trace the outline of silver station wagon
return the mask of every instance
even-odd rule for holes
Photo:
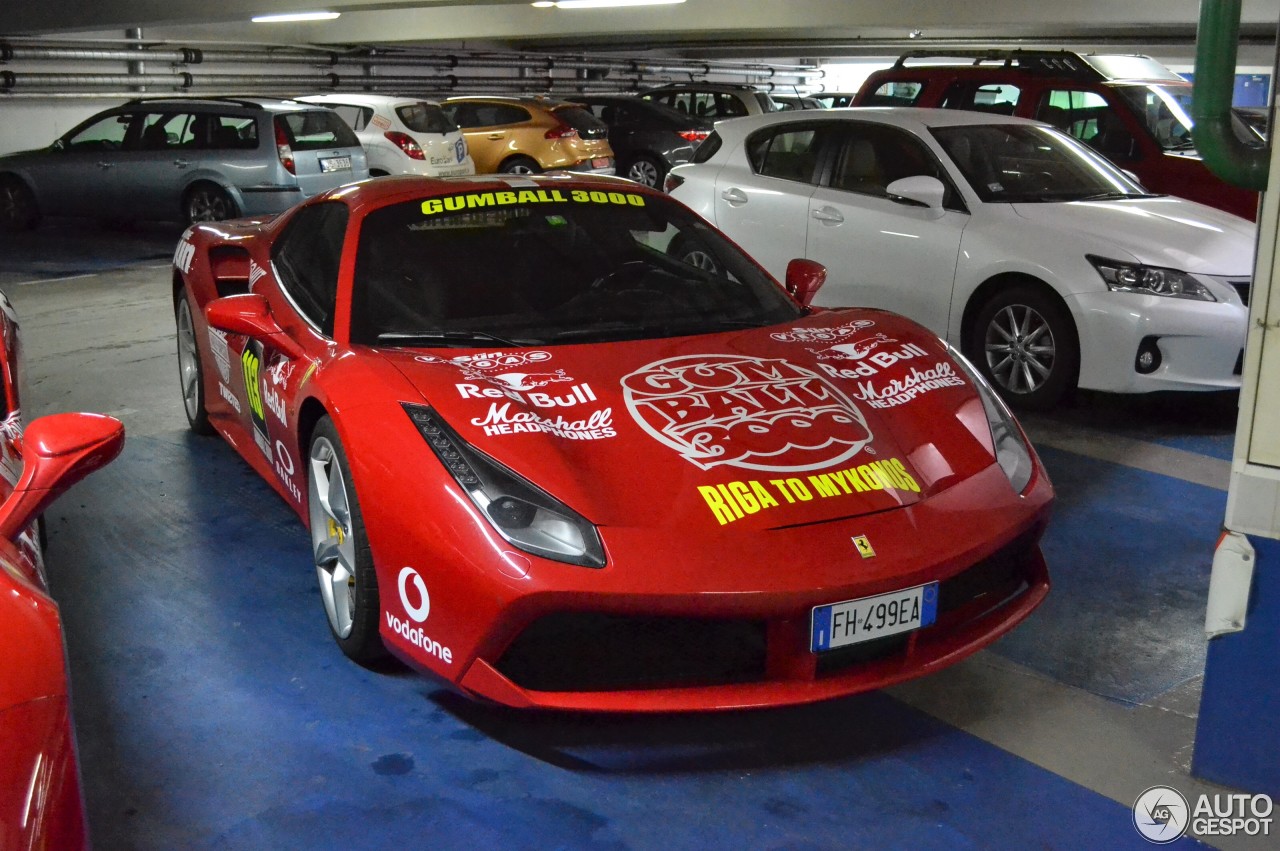
[[[189,223],[280,212],[315,194],[369,176],[365,152],[351,129],[330,109],[289,100],[246,98],[137,99],[92,116],[44,149],[0,157],[0,229],[17,230],[33,227],[42,216],[89,216],[117,220],[177,220]]]

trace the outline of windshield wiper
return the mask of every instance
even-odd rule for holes
[[[552,335],[548,341],[557,342],[588,339],[599,336],[607,338],[612,334],[625,334],[627,339],[658,338],[676,336],[693,336],[731,329],[763,327],[772,323],[765,319],[752,320],[719,318],[705,318],[681,323],[647,324],[632,322],[621,322],[587,328],[568,329]]]
[[[506,338],[487,332],[475,330],[442,330],[422,332],[388,332],[379,334],[377,338],[378,343],[402,346],[424,346],[437,345],[461,347],[483,344],[497,344],[502,346],[518,348],[540,343],[536,340],[518,341]]]
[[[1110,200],[1127,199],[1146,199],[1160,197],[1165,197],[1161,194],[1147,193],[1103,192],[1089,195],[1071,200],[1084,201]]]

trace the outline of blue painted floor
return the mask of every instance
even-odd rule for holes
[[[132,439],[118,462],[80,485],[50,512],[50,577],[66,618],[77,720],[92,830],[97,847],[112,849],[230,848],[829,849],[856,847],[959,848],[1145,848],[1125,807],[878,693],[795,710],[709,716],[613,718],[522,714],[471,704],[400,668],[377,674],[348,663],[331,643],[315,588],[303,527],[222,441],[175,434]],[[1051,615],[1003,652],[1040,659],[1052,654]],[[1095,475],[1059,482],[1065,495],[1086,482],[1104,496],[1122,484]],[[1058,553],[1061,601],[1072,595],[1072,562]]]
[[[1043,447],[1038,450],[1059,496],[1043,546],[1054,586],[1045,603],[1019,628],[997,644],[994,651],[1063,683],[1127,703],[1142,703],[1203,672],[1205,652],[1203,625],[1214,546],[1225,514],[1226,493],[1183,481]]]

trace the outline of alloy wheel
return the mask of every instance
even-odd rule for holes
[[[200,368],[191,312],[188,301],[184,298],[180,300],[178,311],[178,360],[183,400],[188,419],[194,422],[199,414],[200,400],[199,396]]]
[[[351,635],[358,592],[354,540],[346,476],[333,445],[326,437],[319,437],[313,442],[310,455],[309,498],[311,539],[318,581],[324,606],[333,632],[339,638],[344,639]]]
[[[1025,394],[1038,390],[1049,378],[1053,370],[1057,349],[1050,324],[1042,315],[1030,306],[1010,303],[991,317],[985,333],[985,357],[991,375],[1000,386],[1010,393]]]

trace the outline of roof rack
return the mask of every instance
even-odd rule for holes
[[[308,105],[291,97],[270,95],[264,96],[204,95],[197,94],[190,95],[177,94],[166,96],[138,97],[127,101],[125,105],[134,105],[161,102],[187,102],[194,101],[231,104],[250,109],[261,109],[263,102],[279,102],[296,103],[300,105]]]
[[[904,52],[894,63],[894,69],[913,67],[906,64],[908,60],[959,58],[971,59],[973,67],[997,62],[1006,68],[1018,67],[1036,73],[1073,76],[1093,80],[1102,79],[1102,75],[1079,54],[1071,51],[1054,51],[1011,49],[987,49],[983,50],[959,50],[942,52],[921,50]]]

